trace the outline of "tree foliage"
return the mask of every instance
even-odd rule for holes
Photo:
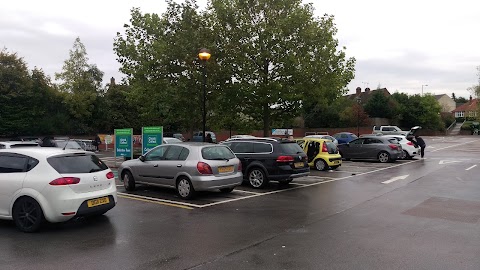
[[[61,81],[58,88],[65,93],[65,100],[70,113],[78,124],[78,128],[81,133],[91,132],[92,123],[93,125],[92,117],[95,113],[97,99],[102,92],[102,88],[103,72],[99,70],[97,66],[93,64],[89,64],[86,49],[79,37],[77,37],[69,54],[69,58],[65,61],[61,72],[55,74],[56,79]]]
[[[444,124],[440,117],[441,107],[433,95],[427,94],[423,96],[417,95],[410,96],[404,93],[394,93],[391,97],[399,103],[400,126],[404,128],[410,128],[418,125],[425,129],[438,130],[444,130]]]
[[[387,118],[392,119],[397,117],[398,113],[397,107],[398,107],[397,103],[391,98],[386,96],[380,91],[375,91],[372,96],[366,103],[364,108],[366,113],[371,117]]]

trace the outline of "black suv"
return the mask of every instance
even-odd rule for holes
[[[283,139],[271,138],[239,138],[228,140],[222,143],[233,149],[232,150],[241,161],[244,178],[253,188],[263,188],[271,179],[280,182],[278,183],[286,184],[290,183],[294,178],[308,176],[310,171],[307,161],[307,157],[305,153],[295,141]]]

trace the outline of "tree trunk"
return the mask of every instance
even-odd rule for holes
[[[263,125],[264,137],[269,137],[270,135],[270,109],[268,105],[268,103],[267,103],[263,105]]]

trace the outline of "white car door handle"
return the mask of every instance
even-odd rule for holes
[[[155,164],[152,166],[157,167],[158,167],[158,164]]]
[[[180,164],[178,164],[177,167],[179,167],[179,168],[183,166]]]

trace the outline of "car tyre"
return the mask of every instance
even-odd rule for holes
[[[134,191],[135,189],[135,181],[133,176],[131,172],[130,171],[126,171],[123,175],[123,178],[122,176],[124,186],[127,191]]]
[[[385,163],[391,161],[391,158],[389,153],[384,151],[383,151],[379,153],[377,157],[378,159],[381,163]]]
[[[184,177],[182,177],[177,180],[177,184],[176,187],[178,195],[183,199],[190,199],[194,197],[195,193],[195,191],[191,182],[188,178]]]
[[[247,175],[249,184],[254,188],[258,188],[257,189],[265,187],[267,185],[268,181],[265,173],[261,168],[257,167],[254,167],[250,169]]]
[[[219,192],[224,193],[230,193],[235,189],[233,188],[223,188],[219,190],[221,191]]]
[[[328,169],[328,165],[326,163],[323,159],[317,159],[314,164],[316,169],[319,171],[323,171],[327,169]]]
[[[407,160],[407,159],[410,160],[412,159],[412,155],[411,157],[406,150],[403,150],[403,152],[402,159]]]
[[[45,220],[43,212],[41,207],[38,202],[34,199],[30,197],[22,197],[16,201],[13,207],[13,219],[18,229],[23,232],[30,233],[38,231]]]

